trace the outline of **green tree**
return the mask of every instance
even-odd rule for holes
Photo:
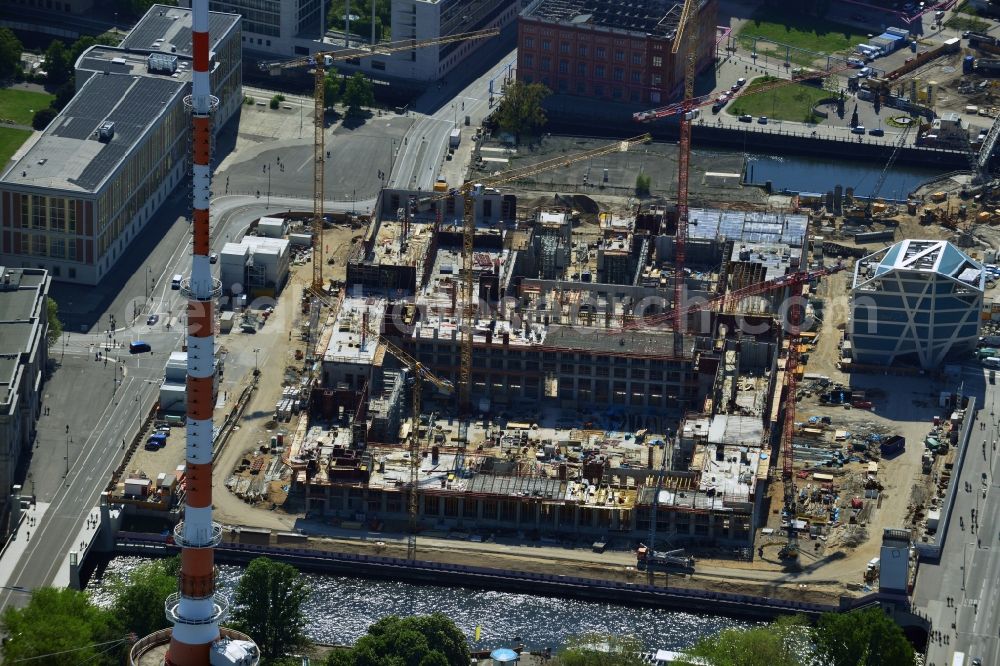
[[[60,39],[55,39],[50,44],[45,53],[45,69],[47,76],[47,82],[51,85],[59,86],[72,79],[74,62],[72,59],[72,52],[66,48],[65,44]]]
[[[594,634],[585,634],[567,639],[567,645],[554,659],[555,666],[639,666],[645,663],[642,658],[643,645],[633,637],[625,636]]]
[[[356,115],[360,113],[361,107],[369,107],[374,105],[374,87],[371,81],[364,76],[361,72],[357,72],[347,79],[344,90],[343,99],[343,103],[348,106],[348,115]]]
[[[827,613],[820,617],[816,631],[816,644],[824,664],[831,666],[876,666],[886,664],[914,664],[914,650],[905,637],[900,627],[878,607],[853,613]]]
[[[341,80],[333,73],[327,73],[324,80],[324,107],[327,109],[331,108],[337,104],[341,97]]]
[[[706,660],[714,666],[802,666],[803,662],[798,655],[800,649],[804,647],[808,637],[808,630],[805,619],[800,617],[781,618],[770,625],[748,629],[728,629],[702,639],[687,653],[689,656]]]
[[[142,565],[136,569],[127,577],[112,578],[109,582],[109,588],[114,597],[113,611],[116,617],[121,618],[127,630],[133,632],[138,636],[144,636],[169,626],[163,611],[163,600],[177,589],[177,577],[179,566],[179,558],[174,557],[169,559],[150,562]]]
[[[638,196],[647,196],[650,194],[651,182],[651,177],[647,174],[641,173],[636,176],[635,191]]]
[[[112,612],[99,608],[92,604],[86,593],[70,589],[40,588],[32,593],[29,603],[23,608],[8,607],[3,613],[0,627],[7,638],[2,649],[5,664],[25,662],[35,666],[78,666],[82,664],[101,666],[112,666],[121,663],[126,645],[125,635]]]
[[[56,301],[50,297],[47,297],[47,314],[48,324],[47,343],[50,348],[63,333],[63,325],[58,316],[58,305]]]
[[[4,27],[0,29],[0,79],[8,79],[14,76],[21,70],[20,59],[23,49],[23,45],[16,36],[9,28]]]
[[[326,662],[327,666],[465,666],[470,663],[471,657],[465,637],[461,631],[449,618],[438,612],[430,615],[401,618],[394,616],[385,617],[370,627],[367,634],[359,639],[352,649],[331,653]]]
[[[261,656],[265,663],[271,662],[304,645],[306,641],[303,631],[306,624],[303,605],[309,594],[308,587],[298,571],[290,565],[262,557],[252,561],[246,569],[235,591],[233,619],[233,625],[256,641],[261,651]]]
[[[517,142],[523,133],[532,132],[544,126],[547,120],[542,103],[552,93],[547,87],[539,83],[532,83],[528,84],[521,81],[516,81],[506,86],[504,95],[497,112],[497,123],[501,129],[514,135]]]
[[[51,107],[46,107],[35,112],[32,121],[32,127],[36,130],[44,130],[55,117],[57,115],[57,111]]]

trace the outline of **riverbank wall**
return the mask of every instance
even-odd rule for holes
[[[396,558],[260,545],[223,543],[215,549],[217,562],[244,565],[258,557],[264,556],[285,562],[305,571],[326,574],[389,579],[428,585],[466,587],[562,597],[627,605],[638,605],[759,620],[772,620],[778,616],[799,614],[813,619],[826,612],[849,610],[878,602],[873,594],[859,599],[842,597],[838,606],[692,589],[654,586],[561,575],[554,575],[418,561]],[[118,533],[113,554],[161,557],[177,554],[180,550],[158,534]]]

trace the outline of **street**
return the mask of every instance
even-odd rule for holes
[[[940,560],[937,564],[921,563],[913,597],[914,606],[926,614],[932,622],[931,630],[941,632],[944,638],[929,643],[926,663],[930,666],[948,666],[954,651],[966,652],[967,659],[981,658],[984,665],[1000,663],[1000,600],[995,590],[1000,576],[1000,490],[997,476],[1000,472],[1000,455],[994,445],[1000,438],[1000,405],[996,405],[999,389],[995,383],[983,382],[985,389],[963,467],[958,478],[951,481],[958,484],[956,499]],[[980,422],[987,424],[981,431]]]

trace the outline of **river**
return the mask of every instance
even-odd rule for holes
[[[752,154],[747,156],[745,172],[745,183],[763,185],[770,180],[774,193],[783,191],[823,193],[832,190],[837,184],[854,188],[856,197],[869,196],[885,165],[877,162],[859,162],[791,156],[761,155]],[[879,193],[879,197],[899,200],[903,200],[921,184],[941,174],[945,170],[926,167],[903,166],[895,165],[888,173]]]
[[[657,609],[456,587],[423,586],[399,582],[331,575],[303,574],[312,589],[306,609],[308,620],[307,635],[314,641],[332,644],[351,644],[364,634],[371,623],[386,615],[424,614],[439,611],[450,617],[470,637],[481,626],[481,639],[472,649],[490,649],[522,642],[533,648],[560,647],[568,637],[591,632],[635,636],[649,649],[682,649],[690,646],[699,638],[726,628],[753,626],[749,621]],[[92,578],[87,587],[99,604],[109,603],[109,597],[103,586],[109,574],[126,575],[146,559],[137,557],[115,557],[100,576]],[[242,571],[239,566],[219,565],[219,590],[230,597]]]

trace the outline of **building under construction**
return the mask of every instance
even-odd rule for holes
[[[474,419],[458,418],[454,399],[426,384],[419,415],[412,408],[415,384],[431,376],[439,388],[460,382],[462,247],[462,196],[386,190],[348,269],[347,296],[319,343],[322,360],[321,385],[315,388],[310,422],[301,425],[286,455],[294,472],[292,488],[309,510],[339,521],[398,526],[407,519],[411,465],[416,465],[419,525],[424,529],[493,529],[565,537],[643,537],[654,513],[660,530],[680,542],[748,545],[757,522],[771,462],[771,432],[777,432],[786,341],[771,314],[789,279],[806,270],[806,215],[692,209],[682,305],[684,330],[674,330],[673,249],[677,215],[667,208],[641,209],[627,215],[602,214],[584,236],[575,211],[553,208],[518,216],[514,200],[489,189],[476,200],[472,266],[475,296],[471,393]],[[418,458],[402,443],[416,437]]]

